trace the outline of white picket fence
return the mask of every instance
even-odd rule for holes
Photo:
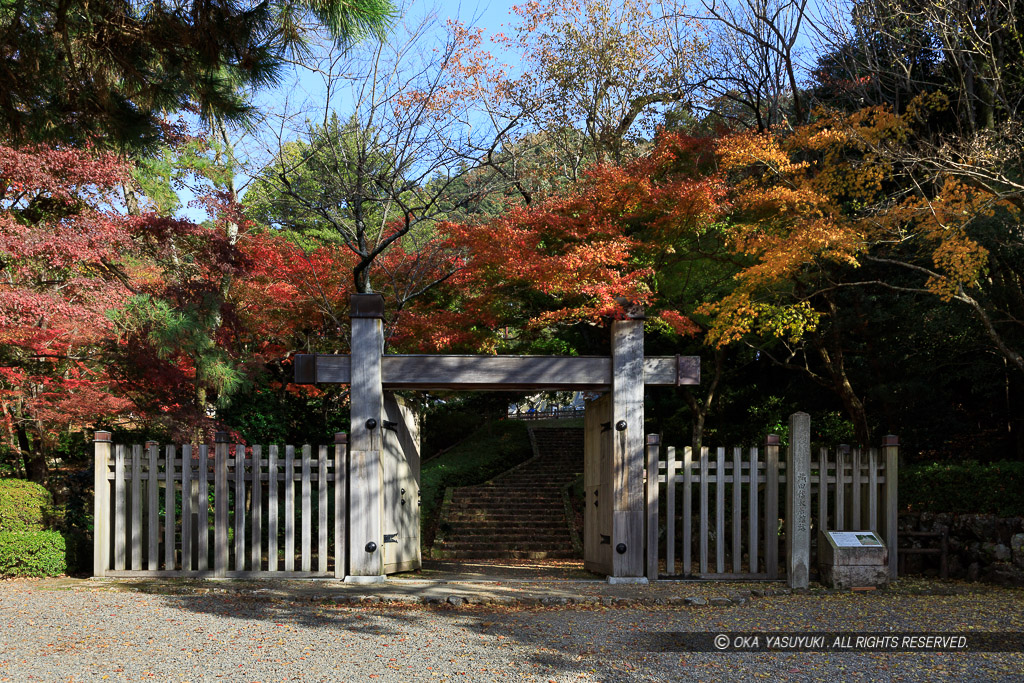
[[[112,446],[109,433],[96,432],[94,572],[97,576],[130,577],[180,576],[313,578],[345,576],[346,435],[338,434],[334,448],[229,445],[220,433],[215,446],[172,445]]]
[[[648,436],[647,471],[658,475],[647,479],[647,572],[649,577],[727,579],[780,579],[780,546],[783,523],[789,515],[792,522],[812,529],[811,547],[816,547],[818,530],[871,530],[879,533],[888,544],[891,576],[895,577],[896,560],[897,470],[898,440],[889,436],[881,449],[821,448],[805,476],[805,509],[816,512],[803,521],[795,519],[793,494],[787,486],[787,462],[780,459],[779,436],[769,435],[763,448],[703,448],[696,458],[690,448],[665,448],[663,457],[658,435]]]

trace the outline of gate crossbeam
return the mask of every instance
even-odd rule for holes
[[[396,355],[381,356],[381,378],[384,389],[493,391],[548,390],[576,390],[606,392],[612,389],[612,357],[433,355]],[[294,357],[295,381],[300,384],[331,383],[349,384],[351,380],[351,357],[347,355],[323,355],[301,354]],[[700,380],[699,356],[669,356],[665,357],[644,357],[643,362],[643,383],[647,385],[698,385]]]

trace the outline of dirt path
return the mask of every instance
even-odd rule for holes
[[[754,598],[745,604],[722,607],[576,607],[518,608],[488,606],[438,607],[375,604],[355,607],[236,594],[160,595],[93,587],[83,582],[0,582],[0,681],[340,681],[517,680],[558,681],[780,680],[1019,681],[1024,670],[1024,653],[801,653],[765,654],[651,652],[658,633],[765,630],[950,630],[1024,631],[1024,592],[975,586],[956,595],[918,595],[893,591],[870,594],[796,595]]]

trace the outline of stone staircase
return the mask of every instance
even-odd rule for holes
[[[565,559],[576,557],[566,518],[562,488],[579,476],[583,467],[583,430],[579,428],[530,428],[534,457],[483,485],[453,489],[441,512],[439,532],[432,551],[432,558],[439,559]]]

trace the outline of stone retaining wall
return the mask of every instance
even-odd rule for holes
[[[948,572],[950,578],[989,582],[1006,585],[1024,585],[1024,517],[1001,518],[993,515],[932,513],[901,513],[899,520],[900,531],[940,531],[944,528],[948,530],[949,538]],[[906,574],[922,573],[933,576],[939,572],[939,556],[906,555]],[[912,544],[925,547],[938,547],[938,539],[904,537],[900,542],[901,547]]]

